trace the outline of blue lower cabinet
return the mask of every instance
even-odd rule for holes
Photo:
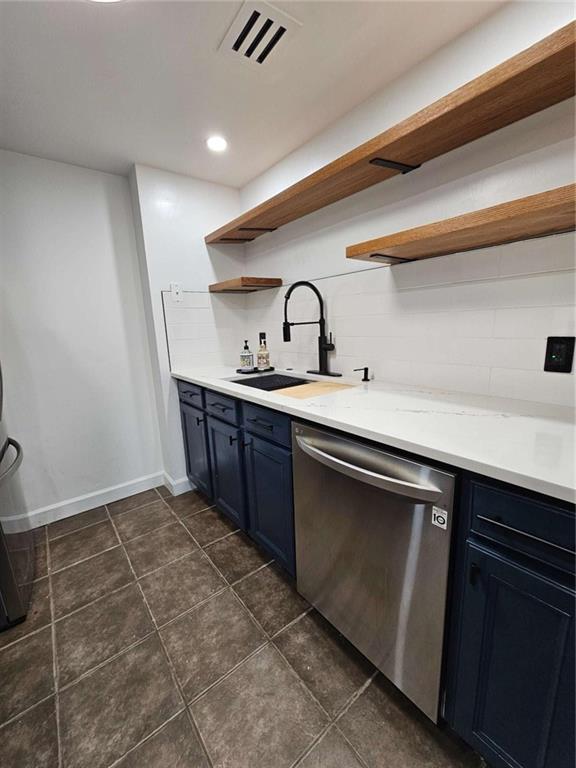
[[[210,416],[206,416],[212,473],[213,499],[218,508],[243,529],[247,528],[245,497],[242,438],[242,431],[237,427],[230,425]]]
[[[470,542],[466,544],[465,583],[461,616],[453,728],[495,768],[572,768],[575,753],[574,732],[574,594],[569,588],[536,573],[488,548]]]
[[[181,402],[180,406],[184,441],[187,473],[188,477],[195,486],[208,497],[212,499],[212,486],[210,460],[207,435],[206,414],[196,408]]]
[[[292,480],[292,456],[290,451],[247,433],[245,440],[245,458],[247,493],[249,508],[249,531],[252,537],[264,547],[291,575],[295,576],[294,532]]]

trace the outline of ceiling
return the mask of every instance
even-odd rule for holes
[[[57,2],[0,2],[0,147],[115,173],[126,173],[134,161],[238,187],[245,184],[379,89],[497,9],[501,2],[407,2],[319,1],[275,3],[303,24],[291,37],[280,43],[263,65],[249,66],[217,51],[242,2],[150,2],[127,0],[119,3]],[[225,154],[216,156],[206,150],[205,138],[214,132],[227,136],[230,146]]]

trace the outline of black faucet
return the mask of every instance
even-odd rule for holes
[[[338,373],[331,373],[328,369],[328,352],[334,350],[335,346],[332,341],[332,335],[330,332],[330,340],[326,336],[326,323],[324,315],[324,305],[322,297],[317,288],[311,283],[307,281],[298,281],[291,285],[285,295],[283,333],[283,340],[288,343],[291,339],[291,326],[300,325],[319,324],[319,330],[318,346],[319,364],[318,370],[309,370],[308,373],[338,377],[343,374]],[[287,312],[288,302],[291,295],[296,288],[302,286],[310,288],[318,298],[320,311],[320,316],[319,320],[300,322],[289,322]]]

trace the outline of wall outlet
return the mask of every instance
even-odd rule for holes
[[[178,282],[170,282],[170,289],[172,302],[183,302],[183,297],[182,284]]]
[[[571,373],[573,361],[575,342],[575,337],[548,337],[547,342],[544,369],[545,371]]]

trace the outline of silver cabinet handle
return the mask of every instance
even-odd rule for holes
[[[340,473],[364,483],[372,485],[394,494],[425,502],[436,502],[440,497],[443,491],[433,486],[424,486],[400,480],[368,470],[347,462],[313,446],[302,437],[297,435],[296,440],[301,449],[312,458]]]
[[[542,538],[524,531],[508,525],[500,521],[481,515],[476,515],[477,519],[490,524],[504,529],[512,533],[517,534],[522,536],[544,544],[572,555],[576,554],[573,550],[554,543]]]
[[[8,439],[5,445],[5,449],[2,453],[2,456],[4,456],[9,446],[12,446],[16,451],[16,455],[13,462],[11,464],[0,476],[0,484],[14,474],[21,464],[23,456],[23,451],[21,446],[14,438],[8,438]]]

